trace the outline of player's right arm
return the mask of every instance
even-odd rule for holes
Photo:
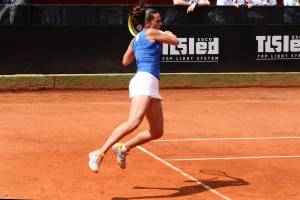
[[[173,45],[177,45],[179,44],[179,40],[173,33],[169,31],[165,31],[165,32],[155,29],[148,29],[146,33],[148,38],[148,39],[157,41],[158,42]]]
[[[125,66],[127,66],[135,60],[135,57],[132,45],[133,41],[134,40],[132,40],[129,45],[127,50],[123,56],[122,64]]]

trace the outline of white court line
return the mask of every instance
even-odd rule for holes
[[[178,161],[199,161],[216,160],[232,160],[249,159],[270,159],[287,158],[300,158],[300,156],[247,156],[243,157],[216,157],[198,158],[190,158],[172,159],[167,159],[165,160]]]
[[[168,139],[154,140],[151,142],[176,142],[193,141],[205,141],[222,140],[267,140],[284,139],[300,139],[300,136],[286,136],[281,137],[240,137],[232,138],[234,137],[222,138],[199,138],[181,139]]]
[[[222,198],[222,199],[231,200],[230,198],[217,191],[213,189],[209,186],[198,180],[192,176],[186,173],[173,165],[157,156],[144,148],[140,146],[137,146],[138,149],[152,157],[157,160],[174,170],[182,175],[187,178],[193,181],[199,185],[203,187],[209,191]]]

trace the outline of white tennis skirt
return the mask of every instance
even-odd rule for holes
[[[141,95],[145,96],[149,96],[153,98],[159,99],[163,99],[162,98],[159,93],[159,80],[153,75],[147,72],[137,72],[133,78],[131,80],[129,86],[129,97],[131,98],[137,96],[141,96]]]

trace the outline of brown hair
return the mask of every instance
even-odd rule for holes
[[[140,0],[136,6],[130,11],[129,16],[133,26],[136,27],[140,26],[143,27],[144,27],[144,23],[145,21],[149,21],[153,19],[154,18],[153,14],[159,13],[156,10],[145,7],[148,2],[148,0]]]

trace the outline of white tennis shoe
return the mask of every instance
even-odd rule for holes
[[[128,153],[126,150],[126,148],[124,144],[120,143],[115,143],[117,144],[114,144],[112,148],[117,157],[117,160],[119,164],[120,168],[125,169],[126,167],[126,156]]]
[[[102,160],[104,156],[104,153],[100,155],[99,149],[98,151],[94,151],[89,153],[89,161],[88,163],[90,168],[94,173],[98,173],[100,167],[100,163]]]

